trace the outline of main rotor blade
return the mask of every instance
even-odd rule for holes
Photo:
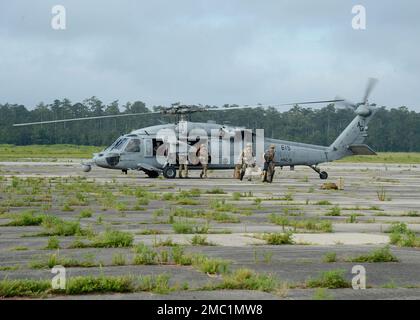
[[[376,85],[378,81],[376,78],[369,78],[368,81],[368,83],[366,87],[364,96],[362,101],[366,104],[367,100],[368,100],[369,96]]]
[[[25,126],[43,124],[49,124],[56,123],[71,122],[75,121],[92,120],[97,119],[114,118],[132,116],[146,115],[162,113],[160,112],[146,112],[144,113],[138,113],[124,114],[114,115],[96,116],[92,117],[74,118],[57,120],[45,121],[27,123],[12,124],[16,127],[22,126]]]
[[[356,104],[353,102],[338,96],[335,98],[342,100],[340,101],[339,101],[337,105],[340,106],[345,107],[343,108],[354,109],[354,111],[357,107],[357,104]]]
[[[261,108],[268,107],[291,106],[305,104],[312,104],[329,103],[333,103],[346,101],[343,99],[335,99],[333,100],[326,100],[314,101],[296,102],[292,103],[276,104],[267,104],[247,105],[234,107],[216,108],[206,108],[205,111],[226,111],[240,109],[245,109],[263,107]]]

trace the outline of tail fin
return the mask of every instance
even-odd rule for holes
[[[362,144],[368,135],[367,132],[369,122],[377,110],[374,105],[369,104],[368,99],[378,80],[373,78],[369,78],[363,97],[363,102],[357,104],[351,103],[345,100],[342,103],[348,107],[354,108],[354,110],[357,115],[353,120],[333,143],[329,148],[327,155],[329,161],[337,160],[347,156],[358,154],[376,154],[372,149],[367,146]]]
[[[368,129],[368,124],[372,118],[376,111],[376,109],[370,108],[370,112],[368,115],[364,115],[358,114],[353,120],[332,144],[329,148],[328,156],[328,160],[332,161],[340,159],[344,157],[353,155],[358,154],[376,154],[373,150],[368,147],[363,145],[364,141],[368,135],[367,131]]]

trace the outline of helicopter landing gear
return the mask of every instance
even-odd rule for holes
[[[321,171],[320,168],[317,167],[313,165],[310,165],[309,167],[319,174],[320,179],[322,180],[326,180],[328,177],[328,173],[324,171]]]
[[[163,176],[168,179],[174,179],[176,176],[176,168],[170,164],[163,169]]]
[[[146,172],[146,170],[144,171],[149,178],[158,178],[159,174],[159,172],[155,171],[151,171],[147,170]]]

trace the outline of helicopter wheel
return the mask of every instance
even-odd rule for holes
[[[150,178],[158,178],[159,174],[159,172],[155,171],[145,171],[146,175]]]
[[[82,165],[82,168],[83,172],[90,172],[92,168],[91,165]]]
[[[166,166],[163,170],[163,176],[166,178],[170,179],[174,179],[176,176],[176,168],[173,166]]]
[[[322,171],[321,173],[320,171],[319,177],[320,175],[320,179],[325,180],[328,178],[328,173],[324,171]]]

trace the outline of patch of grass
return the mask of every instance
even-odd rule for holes
[[[129,210],[128,209],[128,208],[126,204],[121,202],[119,202],[115,204],[114,207],[117,211],[121,212]]]
[[[220,212],[237,212],[237,211],[236,207],[232,204],[228,203],[223,199],[224,200],[215,200],[217,199],[210,201],[210,207],[214,210]]]
[[[357,223],[357,216],[359,215],[355,214],[351,214],[346,220],[347,223]]]
[[[332,222],[328,220],[314,219],[310,219],[306,220],[302,219],[296,220],[291,220],[284,216],[273,214],[269,215],[269,221],[278,225],[282,226],[284,231],[286,226],[292,227],[296,230],[297,229],[305,229],[311,231],[332,232]]]
[[[329,294],[325,288],[317,288],[313,296],[313,300],[332,300],[333,298],[333,297],[330,293]]]
[[[125,276],[103,276],[99,277],[87,276],[76,277],[70,278],[67,282],[66,294],[73,295],[79,294],[98,293],[111,293],[109,292],[121,293],[132,292],[136,290],[132,283],[132,278]]]
[[[0,280],[0,297],[6,298],[9,297],[39,296],[48,293],[51,289],[51,281],[47,280],[41,280],[19,279],[13,280],[9,279]]]
[[[53,237],[49,237],[47,244],[45,248],[46,249],[52,250],[54,249],[58,249],[60,248],[60,244],[59,239],[55,236],[51,236]]]
[[[379,201],[391,201],[391,198],[387,196],[387,193],[384,187],[382,185],[377,191],[377,196]]]
[[[233,192],[232,194],[232,198],[235,202],[236,201],[240,200],[241,196],[241,193],[239,192]]]
[[[310,279],[306,282],[306,286],[310,288],[326,288],[333,289],[344,288],[348,288],[351,286],[349,281],[347,281],[344,277],[345,270],[338,269],[336,270],[331,270],[323,272],[315,279]]]
[[[336,206],[333,207],[324,215],[329,216],[339,216],[341,215],[341,211],[340,207]]]
[[[164,209],[161,208],[159,209],[154,210],[152,214],[154,218],[159,217],[164,215]]]
[[[86,209],[82,210],[79,214],[79,218],[91,218],[93,213],[94,212],[90,209]]]
[[[323,257],[322,261],[326,263],[330,263],[337,262],[337,254],[334,252],[327,252]]]
[[[42,226],[47,230],[43,235],[56,236],[66,236],[83,235],[84,233],[78,221],[65,221],[57,217],[53,216],[44,216],[42,223]]]
[[[205,192],[208,194],[226,194],[226,193],[223,189],[216,187],[214,188]]]
[[[163,294],[167,293],[176,289],[185,289],[189,286],[183,286],[179,288],[171,287],[169,284],[170,277],[166,273],[157,275],[140,277],[137,282],[130,276],[101,276],[97,277],[91,276],[86,276],[72,277],[68,279],[65,290],[53,290],[51,287],[51,281],[47,280],[38,280],[22,279],[14,280],[6,279],[0,281],[0,297],[40,297],[56,293],[71,295],[111,293],[128,293],[132,292],[145,291]]]
[[[169,238],[169,237],[164,240],[155,241],[154,244],[155,247],[166,246],[170,247],[178,245],[171,239],[172,238]]]
[[[41,225],[44,219],[45,215],[41,214],[35,214],[35,211],[29,210],[31,211],[26,211],[22,212],[19,214],[13,215],[12,219],[13,220],[6,224],[6,226],[36,226]]]
[[[283,198],[282,200],[289,201],[293,201],[294,199],[293,193],[289,193],[291,192],[287,193],[286,193]]]
[[[321,200],[315,203],[317,205],[332,205],[332,203],[330,201],[326,200]]]
[[[19,269],[19,266],[18,265],[14,265],[12,266],[0,266],[0,271],[14,271]],[[0,296],[1,298],[1,293]]]
[[[133,264],[140,265],[152,265],[157,263],[157,252],[142,243],[141,243],[137,245],[133,249],[136,254],[133,260]]]
[[[181,191],[178,196],[180,198],[198,197],[200,197],[201,193],[201,190],[197,188],[195,188],[188,190],[189,191],[185,190]]]
[[[214,220],[218,222],[225,223],[238,223],[240,222],[239,218],[231,214],[229,214],[225,212],[209,212],[206,214],[206,218],[209,219]]]
[[[386,283],[380,287],[384,288],[389,289],[394,289],[398,287],[394,280],[389,281],[391,282]]]
[[[408,229],[407,225],[404,223],[393,223],[392,225],[387,232],[390,232],[390,243],[396,245],[403,247],[420,247],[420,239],[412,230]]]
[[[153,235],[162,234],[162,231],[161,230],[153,229],[147,229],[143,230],[137,233],[140,235]]]
[[[284,215],[287,216],[299,216],[303,215],[303,211],[302,213],[301,208],[295,207],[286,207],[282,209]]]
[[[180,207],[176,207],[171,210],[171,214],[172,216],[176,216],[192,218],[196,218],[204,216],[204,211],[200,210],[193,210],[186,208]]]
[[[9,161],[18,159],[39,158],[54,158],[87,159],[91,157],[93,152],[94,153],[98,152],[104,148],[102,147],[90,146],[85,146],[65,144],[43,145],[35,145],[19,146],[3,144],[0,147],[0,159]]]
[[[121,253],[114,253],[112,257],[112,264],[116,266],[121,266],[126,265],[126,261],[125,256]]]
[[[200,203],[196,200],[185,197],[182,197],[178,198],[178,199],[176,203],[180,205],[197,205]]]
[[[47,259],[38,260],[34,260],[30,262],[28,266],[33,269],[38,269],[53,268],[54,266],[61,265],[65,267],[95,267],[99,265],[91,260],[93,259],[88,259],[84,261],[80,261],[72,258],[62,257],[57,254],[52,254],[45,258]]]
[[[384,163],[391,164],[389,163],[402,164],[416,164],[420,163],[420,153],[416,152],[382,152],[377,155],[373,157],[374,156],[355,156],[349,157],[339,160],[339,162],[360,163]]]
[[[191,245],[196,246],[203,246],[212,245],[207,241],[207,237],[202,235],[198,235],[198,234],[192,237],[190,241]]]
[[[65,212],[70,212],[74,211],[74,207],[73,209],[70,205],[71,204],[65,203],[62,208],[62,211]]]
[[[298,220],[294,223],[294,227],[296,228],[300,228],[305,229],[311,231],[331,232],[333,231],[332,226],[332,222],[328,220],[308,219],[310,220]]]
[[[175,233],[182,234],[191,234],[195,233],[200,234],[204,234],[208,233],[209,228],[207,224],[205,225],[201,225],[187,221],[177,221],[172,224],[172,227],[175,232]]]
[[[266,241],[267,243],[268,244],[273,245],[277,245],[294,244],[293,237],[292,239],[293,234],[290,232],[287,232],[283,233],[267,233],[262,235],[262,239]]]
[[[273,275],[267,274],[259,274],[251,270],[242,268],[244,269],[238,269],[231,274],[227,274],[223,276],[223,281],[219,284],[215,284],[213,288],[218,289],[243,290],[255,290],[267,292],[272,292],[276,290],[279,286],[279,282]]]
[[[115,230],[108,230],[103,233],[99,235],[94,239],[92,243],[92,247],[114,248],[123,247],[128,247],[132,246],[134,238],[132,234],[128,232],[121,231]]]
[[[164,193],[162,196],[162,200],[167,201],[173,200],[174,198],[174,194],[172,193]]]
[[[417,211],[408,211],[408,212],[402,215],[402,216],[415,217],[420,217],[420,213]]]
[[[397,262],[399,261],[395,255],[391,253],[389,246],[385,246],[385,247],[375,250],[368,254],[348,259],[349,262],[362,262],[360,263],[367,262],[371,263],[384,262]]]
[[[173,248],[172,246],[171,257],[176,265],[191,265],[192,263],[193,258],[192,255],[188,255],[184,253],[184,248],[181,246],[174,246]]]
[[[198,269],[202,272],[209,274],[219,274],[228,272],[230,262],[226,260],[217,258],[210,258],[206,256],[200,254],[196,254],[195,256],[194,254],[192,261],[192,265]]]
[[[169,284],[170,276],[166,274],[159,274],[161,275],[153,276],[149,275],[145,276],[141,276],[139,279],[139,284],[137,290],[151,292],[159,294],[166,294],[174,290],[176,288],[172,288]]]
[[[73,248],[84,248],[89,247],[89,245],[79,239],[74,240],[71,244],[70,244],[68,248],[72,249]]]
[[[28,249],[28,247],[24,246],[17,246],[10,249],[12,251],[27,251]]]

